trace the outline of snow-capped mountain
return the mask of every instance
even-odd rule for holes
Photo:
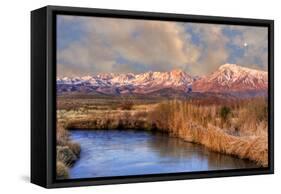
[[[125,94],[143,94],[154,93],[158,91],[162,93],[177,91],[184,93],[198,92],[227,93],[255,92],[266,91],[268,84],[268,77],[267,72],[264,71],[247,68],[233,64],[226,64],[219,67],[217,70],[210,74],[202,77],[194,77],[180,70],[175,70],[168,72],[148,72],[137,74],[130,73],[124,74],[115,74],[111,73],[92,76],[75,77],[71,78],[66,77],[57,79],[57,92],[60,93],[74,92],[108,94],[116,95]]]
[[[89,76],[70,78],[66,77],[57,79],[57,92],[97,92],[107,94],[139,93],[142,94],[153,92],[162,89],[168,88],[172,88],[176,90],[180,90],[185,92],[188,91],[195,79],[189,75],[181,70],[174,70],[169,72],[149,72],[138,74],[129,73],[125,74],[101,74],[93,76]]]
[[[268,76],[267,72],[259,70],[252,69],[236,65],[237,64],[226,64],[221,66],[214,72],[209,75],[204,76],[197,80],[193,85],[193,91],[202,92],[242,92],[259,91],[266,90],[268,86]]]

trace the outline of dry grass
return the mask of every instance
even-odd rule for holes
[[[67,123],[66,128],[71,129],[138,129],[145,130],[143,129],[149,130],[153,128],[152,123],[147,121],[147,113],[143,111],[137,112],[120,111],[117,113],[113,114],[106,112],[105,112],[101,115],[97,114],[87,115],[83,117],[78,118],[69,120]]]
[[[71,166],[77,159],[77,157],[73,151],[67,146],[57,146],[56,151],[57,149],[57,156],[56,154],[57,161],[59,161],[63,163],[67,166]]]
[[[154,124],[155,122],[157,128],[167,131],[172,135],[180,137],[188,141],[201,144],[212,150],[223,153],[234,155],[242,158],[246,158],[254,161],[263,166],[267,166],[268,162],[267,123],[267,112],[261,112],[267,110],[265,100],[257,99],[252,99],[251,101],[243,102],[239,102],[231,107],[228,116],[222,116],[221,111],[225,106],[208,106],[194,105],[187,101],[168,101],[160,104],[154,111],[150,113],[149,118]],[[243,106],[244,102],[248,106]]]
[[[79,144],[75,142],[71,141],[68,141],[66,144],[70,150],[74,153],[77,158],[79,157],[81,150],[81,148]]]
[[[63,162],[57,161],[56,166],[56,170],[57,168],[56,173],[56,177],[59,179],[65,179],[69,177],[68,168]]]
[[[74,142],[69,139],[69,135],[67,130],[66,129],[66,123],[64,122],[58,122],[57,124],[56,137],[57,135],[56,158],[57,162],[56,169],[56,175],[58,179],[68,178],[68,167],[72,165],[79,158],[80,152],[81,149],[79,144]]]

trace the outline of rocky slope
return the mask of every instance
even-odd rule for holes
[[[209,75],[204,76],[197,80],[193,85],[193,91],[202,92],[222,92],[220,93],[229,92],[234,92],[259,91],[266,90],[268,86],[268,76],[267,72],[248,68],[243,67],[233,64],[226,64],[219,67],[220,68]]]

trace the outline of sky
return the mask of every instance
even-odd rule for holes
[[[268,61],[268,32],[266,27],[259,27],[194,23],[128,19],[60,15],[57,18],[57,73],[58,77],[68,76],[72,77],[76,76],[95,75],[101,73],[141,73],[149,71],[170,71],[176,69],[180,69],[193,76],[209,74],[225,63],[232,63],[251,68],[263,70],[267,71]]]

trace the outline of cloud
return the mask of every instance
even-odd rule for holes
[[[267,35],[264,29],[247,27],[222,25],[158,21],[89,17],[58,16],[60,21],[63,25],[58,27],[58,33],[63,30],[64,34],[58,38],[64,39],[64,47],[58,47],[57,61],[59,68],[58,75],[82,75],[109,72],[121,73],[128,72],[165,71],[180,68],[194,75],[201,75],[213,71],[221,65],[232,60],[246,66],[250,64],[259,68],[264,68],[267,64]],[[243,55],[238,57],[237,53],[233,48],[237,48]],[[68,26],[76,26],[71,30],[67,31]],[[248,45],[246,49],[243,46],[246,41]],[[74,34],[79,32],[79,36]],[[227,30],[232,33],[226,33]]]
[[[127,65],[128,68],[134,71],[134,64],[142,64],[144,70],[155,70],[164,71],[179,68],[185,69],[186,64],[191,64],[197,61],[199,56],[199,48],[191,43],[191,37],[187,34],[184,33],[184,28],[180,25],[174,22],[145,21],[139,20],[127,20],[83,17],[79,17],[79,19],[84,25],[87,35],[78,41],[74,42],[65,49],[58,50],[58,61],[64,64],[70,64],[71,67],[79,65],[82,71],[88,68],[90,72],[94,71],[103,72],[114,70],[113,67],[119,60],[129,62],[131,66]],[[71,21],[69,17],[66,21]],[[72,17],[72,21],[76,19]]]
[[[221,65],[227,62],[227,60],[229,57],[229,53],[226,47],[228,40],[224,34],[223,33],[223,29],[226,27],[223,25],[203,24],[195,23],[191,23],[186,25],[187,27],[191,29],[193,34],[195,34],[199,37],[200,45],[199,44],[200,52],[200,57],[196,62],[196,63],[190,66],[190,70],[194,72],[196,74],[205,74],[209,72],[213,71],[219,67]]]

